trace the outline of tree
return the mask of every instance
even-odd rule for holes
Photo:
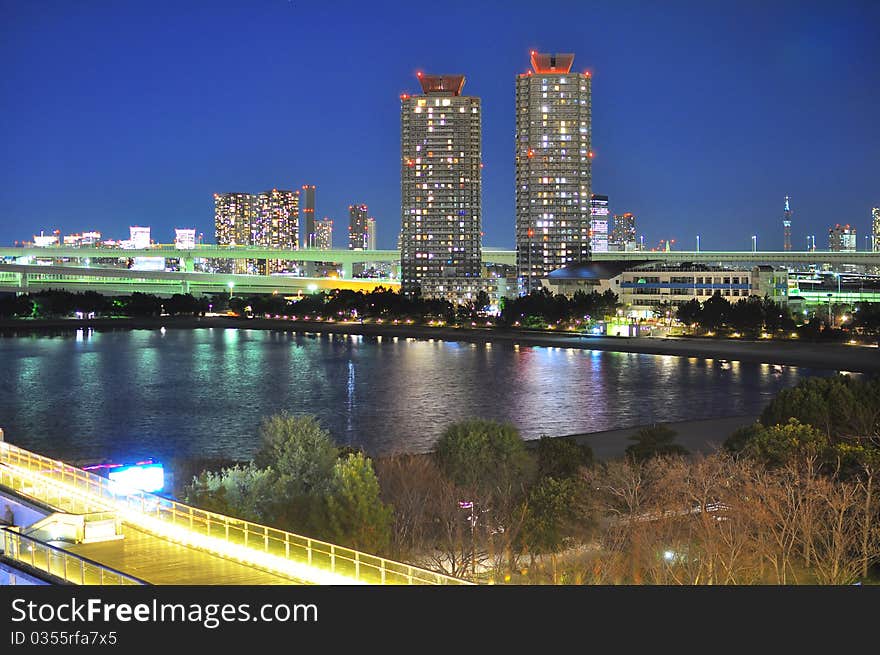
[[[687,455],[689,451],[680,445],[673,442],[677,433],[666,425],[654,425],[641,429],[628,439],[636,442],[625,449],[626,457],[638,460],[645,460],[660,456],[672,456]]]
[[[272,520],[274,498],[272,474],[268,469],[261,469],[251,464],[243,466],[238,465],[222,469],[218,472],[204,471],[194,478],[185,495],[186,502],[211,511],[256,522],[264,523]]]
[[[511,568],[515,558],[514,547],[517,543],[524,518],[523,501],[534,470],[534,463],[515,427],[489,420],[473,419],[450,425],[438,441],[435,452],[439,467],[455,484],[462,495],[458,500],[463,509],[470,509],[472,540],[480,533],[487,541],[486,549],[490,560],[495,561],[495,553],[505,553],[507,563]],[[476,545],[471,569],[475,569]]]
[[[712,296],[703,303],[699,319],[700,326],[705,329],[713,331],[717,330],[723,326],[728,320],[730,312],[730,305],[729,301],[721,296],[717,290]]]
[[[357,453],[336,461],[333,474],[333,489],[327,500],[327,513],[331,535],[337,542],[359,550],[374,553],[384,553],[389,545],[391,535],[390,530],[393,519],[392,508],[381,501],[379,484],[370,459],[364,457],[363,453]]]
[[[338,452],[329,432],[322,427],[316,417],[309,415],[296,416],[283,412],[264,419],[259,428],[261,446],[254,458],[255,465],[262,468],[272,468],[281,479],[291,495],[319,495],[330,491]]]
[[[731,327],[740,332],[753,334],[757,334],[762,328],[764,324],[764,303],[758,296],[751,296],[730,305],[728,320]]]
[[[857,439],[869,444],[876,442],[880,436],[880,379],[860,381],[849,376],[811,377],[801,381],[797,386],[781,391],[761,414],[760,421],[765,426],[784,424],[793,417],[820,430],[834,442],[844,439]]]
[[[457,485],[477,491],[486,491],[524,479],[530,464],[528,454],[516,428],[510,424],[503,424],[490,420],[470,419],[449,426],[438,441],[435,451],[441,468]]]
[[[702,308],[700,303],[695,297],[685,303],[681,304],[678,308],[676,315],[677,320],[686,325],[694,325],[700,323]]]
[[[810,425],[801,423],[795,418],[790,418],[786,424],[773,425],[759,430],[749,438],[742,451],[747,455],[756,458],[767,466],[780,466],[794,459],[808,454],[821,456],[825,455],[829,444],[827,437]]]
[[[259,430],[262,444],[254,459],[255,466],[271,470],[275,503],[266,512],[271,516],[273,524],[283,528],[324,538],[328,536],[326,499],[333,491],[334,469],[338,451],[329,433],[321,427],[317,419],[312,415],[295,416],[284,412],[264,419]]]
[[[580,445],[569,437],[553,437],[543,436],[539,439],[537,448],[538,460],[538,477],[551,477],[559,479],[576,476],[582,467],[590,467],[593,463],[593,451],[588,445]]]

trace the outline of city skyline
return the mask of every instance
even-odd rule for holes
[[[647,245],[672,237],[682,250],[700,234],[702,249],[749,249],[752,233],[766,249],[783,249],[779,202],[788,194],[797,212],[792,227],[793,249],[838,221],[868,235],[872,208],[880,204],[876,183],[878,127],[871,118],[880,101],[875,67],[880,48],[870,31],[879,14],[876,4],[853,2],[832,7],[785,2],[766,9],[751,5],[711,9],[688,3],[673,8],[641,7],[638,12],[601,3],[573,9],[582,19],[563,23],[541,15],[525,27],[505,26],[489,50],[476,37],[491,19],[491,7],[475,7],[461,27],[463,45],[452,52],[433,37],[405,45],[367,40],[374,65],[352,58],[368,37],[355,34],[357,26],[389,23],[404,31],[426,16],[400,17],[395,2],[365,9],[353,4],[331,10],[260,1],[251,7],[193,5],[180,9],[58,7],[47,13],[24,5],[7,6],[9,35],[2,46],[8,96],[16,98],[0,131],[7,145],[2,172],[0,242],[11,244],[45,228],[123,234],[129,224],[147,224],[160,236],[184,224],[211,235],[212,193],[271,186],[298,188],[304,179],[322,188],[321,215],[342,216],[352,197],[363,198],[383,224],[378,247],[394,249],[399,208],[399,118],[394,106],[417,70],[461,71],[484,103],[483,244],[514,247],[514,102],[511,88],[530,50],[577,53],[577,70],[591,70],[594,85],[593,186],[613,198],[613,212],[634,212]],[[216,81],[246,69],[251,77],[284,74],[299,80],[284,103],[243,102]],[[299,52],[335,28],[352,37],[349,45],[328,54],[319,72],[301,66]],[[239,21],[252,40],[263,29],[265,40],[219,47],[205,34]],[[362,80],[358,102],[346,107],[342,90],[355,76]],[[345,146],[355,138],[365,156],[349,164]],[[305,82],[318,86],[307,102],[298,102]],[[603,29],[585,33],[577,24],[601,24]],[[629,34],[626,49],[607,47]],[[166,46],[159,52],[151,45],[158,35]],[[465,5],[453,3],[451,12],[465,12]],[[256,61],[269,62],[265,70],[255,70]],[[821,145],[807,135],[823,133]],[[91,48],[74,47],[87,38]],[[314,34],[301,32],[307,22]]]

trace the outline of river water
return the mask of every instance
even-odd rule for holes
[[[802,377],[833,372],[691,358],[571,349],[239,329],[214,328],[189,330],[73,330],[62,334],[0,337],[0,424],[10,442],[61,459],[78,460],[192,457],[250,458],[258,446],[257,428],[262,417],[281,411],[315,414],[339,443],[363,448],[370,456],[398,451],[425,452],[431,449],[447,424],[464,418],[483,417],[513,422],[525,438],[607,430],[645,424],[758,413],[780,389],[795,385]]]

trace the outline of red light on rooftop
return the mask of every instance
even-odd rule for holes
[[[594,152],[592,151],[591,150],[588,154],[589,157],[592,158],[594,157]]]
[[[417,77],[421,78],[423,74],[421,71],[417,71],[416,73]]]
[[[591,72],[587,70],[587,71],[584,72],[584,75],[588,77],[591,77]]]

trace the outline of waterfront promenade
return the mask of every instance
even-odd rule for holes
[[[378,337],[432,339],[481,343],[505,343],[518,345],[568,348],[717,359],[745,362],[788,365],[828,370],[867,373],[880,373],[880,349],[875,345],[857,345],[789,340],[765,340],[753,341],[738,339],[681,337],[642,337],[638,338],[585,336],[569,332],[558,333],[500,328],[463,328],[383,323],[296,321],[281,319],[249,319],[220,316],[205,317],[170,317],[123,319],[91,319],[4,320],[0,321],[0,335],[11,336],[82,328],[103,329],[160,329],[231,328],[277,330],[296,332],[348,334]]]

